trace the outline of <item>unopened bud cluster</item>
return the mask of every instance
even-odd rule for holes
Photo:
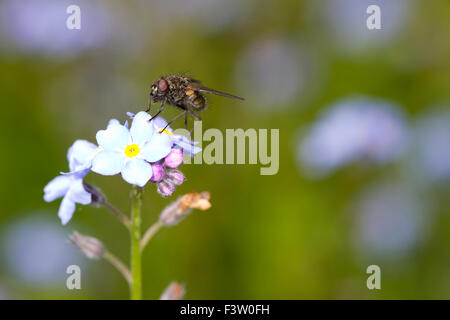
[[[175,169],[180,166],[183,162],[183,151],[177,148],[173,148],[167,156],[161,161],[157,163],[152,164],[152,173],[153,171],[151,181],[157,184],[157,191],[162,197],[167,197],[173,194],[177,185],[180,185],[184,182],[185,178],[181,171]]]

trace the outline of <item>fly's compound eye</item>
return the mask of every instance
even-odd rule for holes
[[[159,80],[158,84],[158,88],[160,92],[165,92],[168,88],[168,84],[167,80],[163,79]]]

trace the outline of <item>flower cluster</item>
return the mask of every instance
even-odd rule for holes
[[[63,198],[58,214],[63,224],[68,223],[74,212],[76,203],[86,205],[93,202],[92,194],[83,182],[84,177],[91,171],[99,174],[108,176],[120,174],[125,181],[133,185],[143,187],[150,181],[156,184],[158,192],[165,197],[172,195],[175,190],[175,186],[184,183],[184,176],[177,168],[182,164],[184,152],[192,156],[202,150],[186,137],[174,134],[172,129],[167,126],[167,122],[162,117],[152,118],[147,112],[140,112],[132,116],[132,123],[130,129],[127,122],[123,125],[116,119],[110,120],[106,129],[98,131],[96,135],[98,146],[85,140],[78,140],[70,147],[67,155],[69,163],[70,173],[63,173],[48,183],[44,190],[44,200],[49,202],[61,197]]]

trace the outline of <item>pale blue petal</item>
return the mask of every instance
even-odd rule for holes
[[[120,125],[120,121],[116,119],[111,119],[108,123],[107,128],[109,128],[111,126],[116,125]]]
[[[124,153],[103,150],[98,153],[94,158],[92,162],[92,168],[91,170],[102,175],[113,175],[117,174],[121,172],[124,166],[125,160],[126,157]]]
[[[184,153],[188,154],[192,157],[193,156],[202,150],[200,147],[196,147],[195,144],[198,144],[198,142],[194,142],[190,140],[186,137],[181,135],[172,135],[172,140],[177,146],[181,147]]]
[[[61,172],[60,173],[61,175],[68,176],[72,176],[75,178],[79,179],[83,179],[91,170],[91,164],[87,167],[82,167],[82,166],[75,168],[75,171],[67,172],[69,173]]]
[[[125,127],[121,125],[110,125],[106,130],[102,130],[98,131],[96,136],[98,144],[103,148],[107,150],[119,149],[124,150],[126,146],[130,144],[131,138],[129,130]]]
[[[133,119],[130,131],[132,137],[133,143],[138,145],[140,147],[146,142],[150,140],[152,136],[154,130],[153,126],[150,121],[151,117],[148,113],[142,111],[137,113]]]
[[[122,172],[122,176],[124,180],[131,184],[136,185],[142,187],[151,179],[152,175],[152,169],[150,164],[145,161],[137,158],[133,158],[127,162]]]
[[[73,144],[69,149],[67,155],[67,159],[68,157],[70,171],[77,171],[88,168],[90,167],[91,161],[98,147],[94,144],[88,141],[84,140],[76,140]]]
[[[160,134],[155,132],[151,140],[145,144],[140,153],[139,156],[143,158],[149,162],[155,162],[165,157],[170,151],[172,146],[172,142],[169,136],[164,133]]]
[[[75,210],[75,203],[71,201],[68,197],[64,197],[62,201],[58,212],[58,216],[61,220],[62,224],[65,225],[69,222],[72,217]]]
[[[68,173],[72,174],[80,172],[90,168],[92,159],[89,161],[84,163],[80,163],[75,160],[71,160],[69,163],[69,167],[70,171]]]
[[[168,122],[163,118],[161,117],[157,117],[153,119],[152,122],[155,128],[156,133],[157,132],[159,132],[163,129],[166,128],[169,132],[173,132],[172,128],[169,126],[167,126]]]
[[[171,137],[174,142],[176,143],[180,142],[184,142],[191,145],[196,145],[200,142],[189,140],[191,139],[183,135],[173,134]]]
[[[85,205],[90,204],[92,200],[92,195],[84,189],[82,180],[80,179],[74,179],[70,186],[70,188],[66,195],[67,198],[71,201],[75,203],[79,203]]]
[[[44,188],[44,199],[46,202],[50,202],[63,196],[68,192],[70,186],[71,180],[71,178],[67,176],[58,176],[49,182]]]

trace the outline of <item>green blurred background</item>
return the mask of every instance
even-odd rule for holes
[[[106,261],[89,261],[65,239],[74,230],[99,238],[113,252],[128,263],[129,241],[127,232],[107,210],[78,205],[73,219],[62,227],[57,216],[59,201],[44,203],[43,186],[61,171],[67,170],[66,150],[77,138],[95,142],[95,132],[105,127],[110,118],[126,119],[126,111],[137,112],[145,107],[151,82],[161,75],[180,71],[202,80],[205,85],[246,97],[243,103],[213,96],[208,97],[209,107],[203,114],[203,128],[280,128],[280,171],[274,176],[260,176],[260,165],[185,165],[181,168],[187,179],[171,199],[193,190],[209,190],[213,207],[205,212],[195,212],[178,225],[159,232],[144,252],[144,298],[155,300],[173,279],[186,285],[186,299],[375,299],[450,298],[450,115],[450,6],[448,1],[378,0],[280,1],[258,0],[81,1],[43,0],[30,1],[0,0],[1,19],[0,46],[0,103],[2,107],[0,213],[0,299],[128,299],[127,283]],[[402,115],[401,135],[405,138],[391,148],[403,150],[401,154],[381,163],[363,157],[342,162],[318,176],[305,166],[300,147],[308,133],[339,102],[352,101],[353,97],[385,102]],[[85,180],[101,188],[111,202],[128,213],[130,186],[120,178],[89,174]],[[145,193],[143,225],[148,227],[170,200],[162,199],[150,183]],[[65,269],[70,264],[82,265],[82,290],[67,290]],[[366,268],[373,263],[382,267],[381,290],[366,289]],[[81,30],[66,30],[66,9],[71,3],[81,6]],[[381,30],[366,29],[367,6],[377,3],[381,9]],[[388,143],[392,140],[381,125],[370,130]],[[167,107],[164,116],[168,118],[176,113]],[[353,139],[345,139],[341,144],[352,143]],[[339,127],[332,136],[339,137]],[[349,121],[348,127],[359,124]]]

